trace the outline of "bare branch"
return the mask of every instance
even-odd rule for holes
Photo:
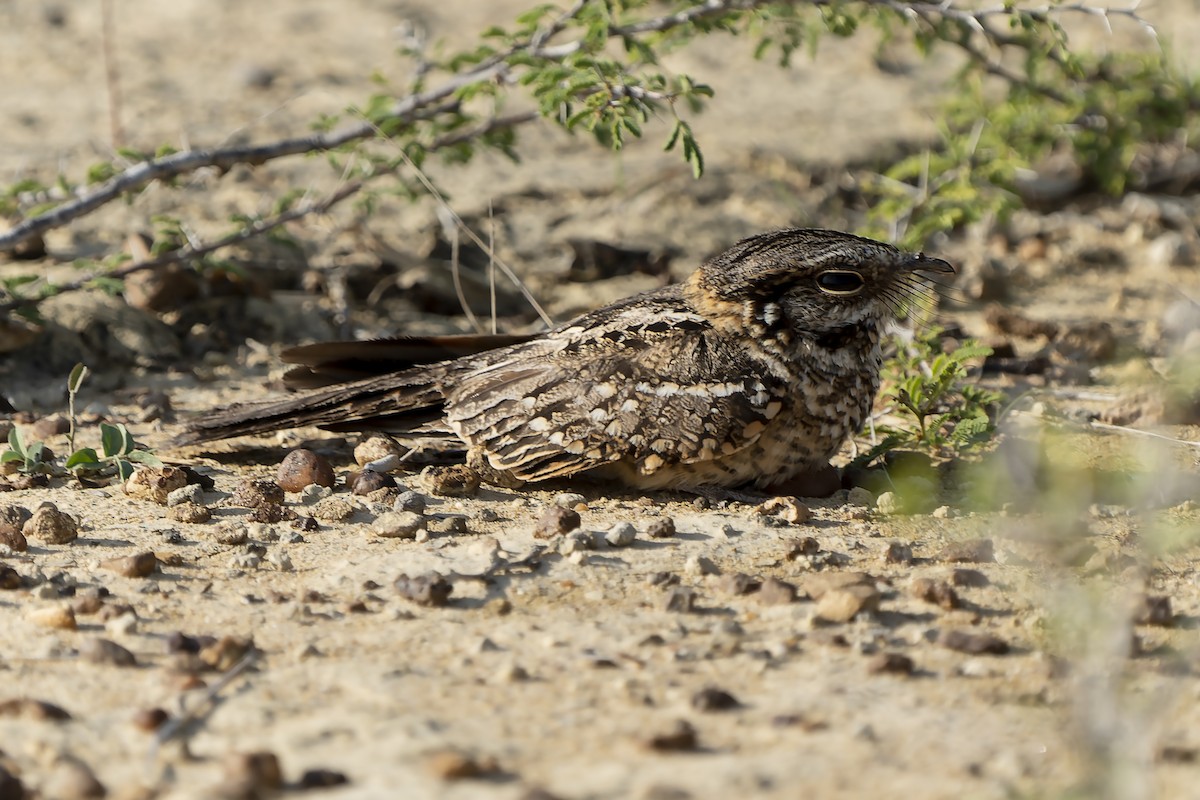
[[[75,280],[55,287],[57,294],[80,290],[99,278],[123,278],[138,272],[201,258],[219,250],[237,244],[313,214],[323,214],[346,199],[355,195],[368,183],[386,175],[382,172],[364,179],[345,184],[323,199],[310,202],[268,218],[260,220],[216,241],[202,245],[190,245],[165,253],[161,256],[112,270],[94,271]],[[437,139],[426,147],[431,152],[476,138],[489,132],[519,125],[536,118],[532,112],[490,119],[486,123]],[[0,304],[0,314],[35,306],[40,302],[40,298],[26,298]]]

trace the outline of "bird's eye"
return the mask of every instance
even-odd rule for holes
[[[817,275],[816,282],[819,288],[826,293],[834,295],[855,295],[864,288],[864,282],[862,277],[859,273],[847,270],[827,270]]]

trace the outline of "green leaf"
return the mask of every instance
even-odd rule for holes
[[[8,450],[1,454],[0,455],[0,463],[8,463],[14,461],[24,461],[24,457],[23,455],[12,450]]]
[[[116,462],[118,474],[122,482],[128,481],[134,471],[134,466],[126,460],[120,459]]]
[[[89,372],[88,368],[82,363],[77,363],[70,372],[68,379],[68,391],[73,394],[78,392],[83,381],[87,376]]]
[[[101,449],[105,458],[112,458],[125,452],[125,442],[128,431],[123,431],[124,426],[117,426],[106,423],[100,423],[101,435]]]
[[[11,451],[23,459],[25,458],[26,450],[23,436],[18,428],[15,427],[10,430],[8,437],[8,443]]]
[[[71,470],[81,467],[93,467],[100,466],[101,462],[95,449],[93,448],[83,448],[72,454],[68,459],[65,465],[66,469]]]
[[[128,452],[127,456],[130,461],[154,467],[163,467],[163,462],[158,457],[149,451],[135,449]]]

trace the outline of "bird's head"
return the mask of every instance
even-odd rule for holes
[[[928,275],[954,273],[953,267],[943,260],[906,252],[887,244],[840,232],[817,229],[787,229],[748,237],[704,264],[696,277],[706,294],[718,302],[740,304],[759,327],[817,334],[853,326],[878,327],[898,314],[907,302],[922,295]]]

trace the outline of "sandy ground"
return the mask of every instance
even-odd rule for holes
[[[0,701],[31,697],[66,709],[72,719],[54,722],[0,705],[0,763],[43,798],[88,796],[72,764],[84,763],[113,797],[208,797],[238,792],[238,753],[274,752],[292,789],[307,769],[336,770],[349,783],[307,794],[342,798],[1023,797],[1189,797],[1196,787],[1198,590],[1189,450],[1137,450],[1123,438],[1073,433],[1051,446],[1054,463],[1132,469],[1120,497],[1092,487],[1085,472],[1070,495],[1027,486],[1007,509],[888,517],[840,496],[812,503],[812,520],[779,525],[741,504],[707,510],[680,496],[632,497],[580,486],[428,500],[432,528],[463,518],[468,532],[434,531],[425,542],[378,537],[371,524],[387,507],[338,492],[355,514],[299,534],[287,523],[255,524],[229,497],[242,479],[271,476],[283,450],[309,440],[343,472],[353,461],[341,439],[309,431],[187,456],[217,483],[203,498],[216,518],[203,526],[171,521],[166,509],[107,488],[47,487],[0,494],[0,505],[54,504],[83,523],[79,540],[4,557],[23,585],[0,594]],[[618,157],[555,131],[529,131],[520,166],[487,154],[465,171],[430,166],[461,215],[476,220],[498,207],[499,247],[559,317],[654,284],[657,278],[633,275],[580,286],[559,281],[572,236],[674,252],[675,275],[743,235],[782,224],[851,224],[817,216],[840,165],[933,133],[949,61],[907,62],[901,74],[879,72],[864,42],[824,42],[820,63],[800,59],[787,73],[751,60],[746,43],[726,40],[673,56],[671,65],[703,75],[719,96],[698,123],[711,174],[697,184],[661,145],[665,125]],[[270,7],[234,2],[115,1],[122,132],[129,147],[197,146],[295,135],[315,117],[365,100],[373,70],[402,86],[408,67],[395,54],[399,25],[410,20],[450,47],[511,16],[524,2],[291,2]],[[1111,201],[1061,217],[1021,219],[1052,243],[1047,252],[1013,256],[1009,303],[1034,317],[1073,325],[1108,320],[1125,352],[1160,354],[1167,309],[1183,293],[1197,296],[1194,201],[1152,197]],[[1,181],[75,173],[112,155],[98,4],[15,2],[0,7]],[[265,392],[279,373],[275,343],[392,329],[462,329],[462,319],[432,321],[393,291],[394,307],[335,320],[327,304],[290,289],[249,308],[266,341],[205,357],[147,327],[130,343],[107,340],[82,401],[153,443],[165,440],[174,424],[145,418],[132,395],[145,386],[167,391],[181,414]],[[254,174],[191,177],[179,193],[152,187],[128,203],[47,237],[49,274],[70,275],[72,258],[107,253],[162,211],[185,217],[201,237],[227,230],[230,212],[261,213],[284,187],[327,189],[337,177],[313,160],[278,164]],[[187,727],[187,750],[132,723],[138,712],[199,707],[204,693],[169,644],[173,633],[252,638],[258,657],[222,689],[217,706]],[[359,264],[364,247],[414,253],[437,225],[433,205],[390,202],[366,225],[344,217],[306,221],[310,267]],[[62,410],[62,375],[89,347],[85,324],[0,362],[4,394],[36,415]],[[583,492],[582,530],[634,523],[635,545],[560,555],[560,542],[534,538],[535,522],[563,489]],[[824,582],[861,570],[879,608],[846,623],[823,621],[816,610]],[[1115,402],[1115,386],[1079,387],[1081,372],[1062,371],[1033,398],[1074,409]],[[1200,52],[1194,4],[1179,0],[1144,9],[1184,54]],[[398,575],[446,574],[455,586],[447,607],[424,607],[398,595]],[[136,618],[79,612],[75,630],[49,628],[43,615],[103,590],[105,607],[131,606]],[[1162,260],[1164,207],[1190,218],[1191,260]],[[734,591],[738,574],[795,585],[795,603]],[[100,637],[122,644],[139,662],[127,668],[88,660],[89,643]],[[943,548],[984,537],[994,540],[995,559],[957,564]],[[961,652],[945,645],[958,631],[993,635],[1007,654]],[[150,550],[160,567],[145,579],[117,575],[109,561]],[[1170,625],[1131,625],[1145,596],[1171,598]],[[959,568],[956,609],[922,599],[913,582],[952,583]],[[967,302],[945,313],[976,335],[989,335],[977,304]],[[946,255],[977,267],[988,244],[957,238]],[[1137,357],[1096,368],[1102,383],[1115,384],[1139,362]],[[683,721],[694,728],[696,742],[654,743]],[[887,653],[911,658],[912,672],[880,670]],[[1105,246],[1124,256],[1097,268],[1085,256]],[[670,516],[678,534],[655,540],[650,525]],[[736,697],[736,707],[712,711],[712,688]],[[534,564],[472,576],[540,552]],[[72,303],[55,303],[52,318],[65,329]],[[695,591],[691,610],[678,610],[679,587]],[[912,558],[886,559],[895,542],[911,547]],[[313,509],[293,494],[287,505],[305,516]],[[1112,44],[1087,22],[1081,35]],[[31,266],[0,264],[5,277]],[[1139,35],[1117,24],[1119,42]],[[1195,441],[1194,427],[1168,432]]]

